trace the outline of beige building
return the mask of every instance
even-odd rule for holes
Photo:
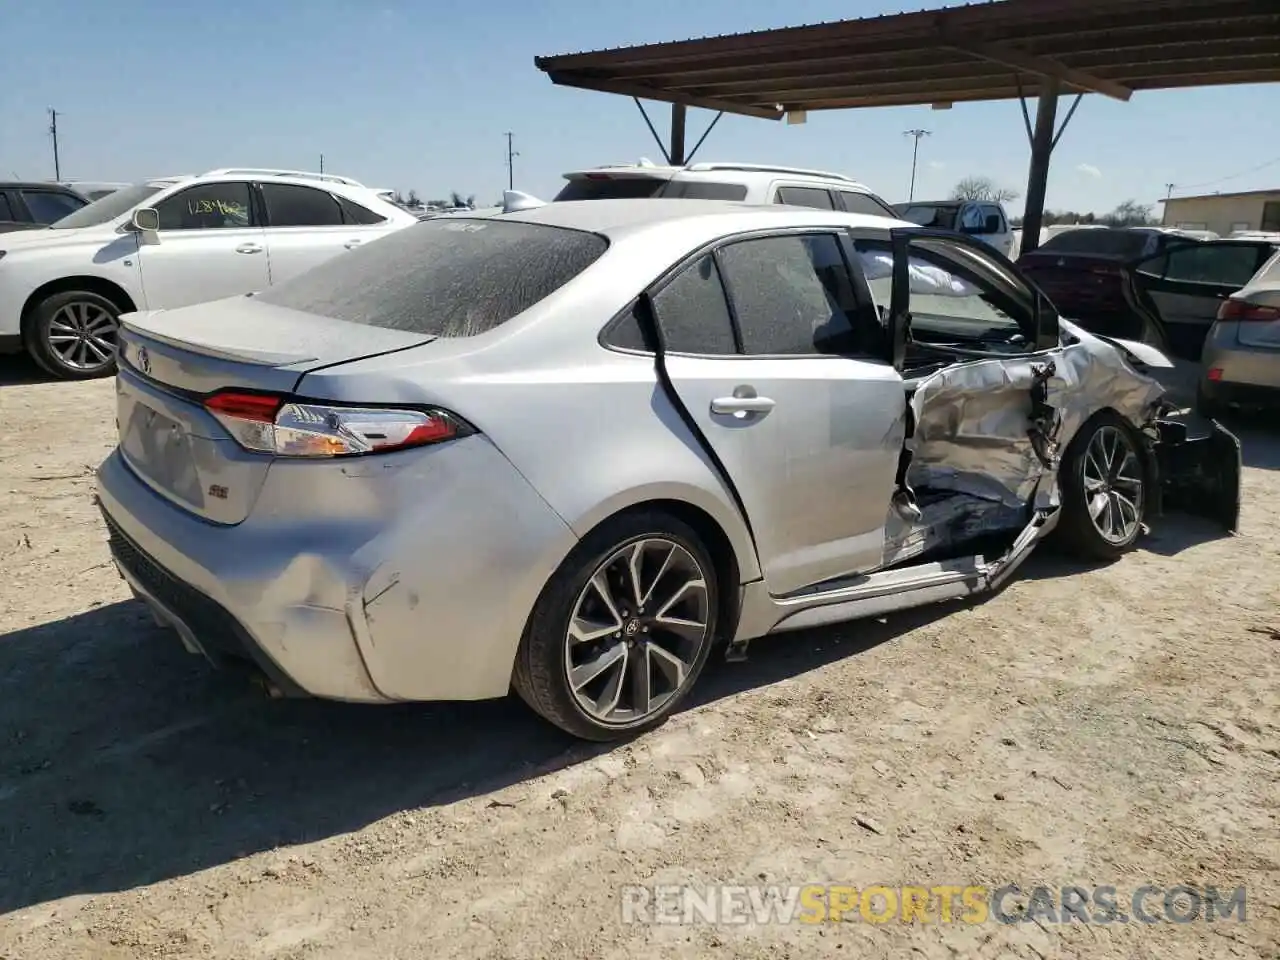
[[[1225,237],[1238,230],[1280,232],[1280,189],[1169,198],[1164,201],[1163,225],[1187,229],[1208,230]]]

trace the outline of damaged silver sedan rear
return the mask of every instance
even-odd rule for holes
[[[223,666],[243,666],[277,693],[373,702],[480,699],[516,692],[539,714],[578,737],[609,740],[655,726],[680,706],[710,655],[741,658],[751,638],[992,591],[1050,534],[1076,555],[1107,562],[1131,547],[1170,497],[1234,530],[1239,510],[1240,444],[1214,422],[1191,428],[1172,411],[1150,369],[1169,363],[1151,348],[1098,338],[1061,319],[1009,261],[979,243],[885,219],[815,210],[676,200],[565,202],[499,216],[431,220],[260,295],[124,318],[117,394],[120,444],[99,470],[100,500],[120,574],[190,649]]]

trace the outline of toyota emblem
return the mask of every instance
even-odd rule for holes
[[[138,368],[145,374],[150,374],[151,368],[149,353],[146,348],[140,346],[137,350],[135,355]]]

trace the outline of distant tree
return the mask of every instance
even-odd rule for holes
[[[450,202],[453,207],[457,208],[466,207],[467,203],[463,195],[456,191],[451,191],[450,196]]]
[[[1151,214],[1152,209],[1151,205],[1142,204],[1131,199],[1121,203],[1111,212],[1099,218],[1099,221],[1113,227],[1145,226],[1157,223]]]
[[[951,198],[955,200],[970,200],[994,202],[1007,202],[1018,198],[1020,194],[1017,190],[999,186],[989,178],[981,176],[970,176],[959,181],[953,189]]]
[[[398,190],[393,192],[391,200],[394,204],[401,206],[405,206],[405,199]]]
[[[404,205],[416,209],[423,207],[423,203],[416,193],[416,190],[410,189]]]

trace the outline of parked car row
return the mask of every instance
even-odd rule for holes
[[[9,236],[0,247],[0,350],[27,350],[49,373],[66,378],[97,376],[113,371],[117,317],[132,310],[161,309],[267,288],[337,254],[426,218],[501,214],[543,203],[529,196],[488,211],[412,211],[392,202],[392,190],[367,188],[347,177],[297,171],[220,169],[195,177],[162,178],[135,185],[79,184],[101,198],[93,203],[64,184],[0,184],[0,230],[27,231],[24,237]],[[1217,240],[1163,228],[1056,228],[1040,248],[1019,258],[1020,267],[1060,309],[1094,332],[1148,343],[1174,355],[1197,360],[1224,301],[1256,274],[1277,248],[1277,238],[1264,235]],[[1015,233],[1001,204],[972,201],[923,201],[891,206],[864,185],[838,173],[728,161],[664,167],[643,160],[568,172],[565,185],[552,201],[661,198],[728,200],[884,216],[977,238],[1007,257],[1014,253]],[[1222,390],[1206,380],[1200,395],[1206,399]]]
[[[418,222],[416,217],[350,178],[293,171],[224,168],[193,176],[161,178],[121,188],[56,220],[46,229],[7,234],[0,241],[0,349],[27,351],[48,373],[67,380],[107,375],[115,369],[118,316],[135,311],[166,309],[261,290],[300,274],[334,256]]]
[[[1237,324],[1238,302],[1231,298],[1246,287],[1257,290],[1263,274],[1273,274],[1274,255],[1280,247],[1274,238],[1199,240],[1182,232],[1151,228],[1076,230],[1058,234],[1036,250],[1019,258],[1018,265],[1043,290],[1059,309],[1077,318],[1095,332],[1152,343],[1171,355],[1190,360],[1201,360],[1209,340],[1221,351],[1225,334],[1214,331],[1219,318]],[[1280,387],[1280,351],[1233,369],[1250,371],[1248,383],[1261,379]],[[1230,393],[1206,380],[1200,385],[1203,399],[1219,394],[1218,410],[1227,396],[1265,398],[1263,390]],[[1265,310],[1248,313],[1246,339],[1263,331],[1256,323]],[[1264,343],[1242,343],[1256,353]],[[1216,367],[1219,381],[1227,373]],[[1205,371],[1213,370],[1205,356]]]

